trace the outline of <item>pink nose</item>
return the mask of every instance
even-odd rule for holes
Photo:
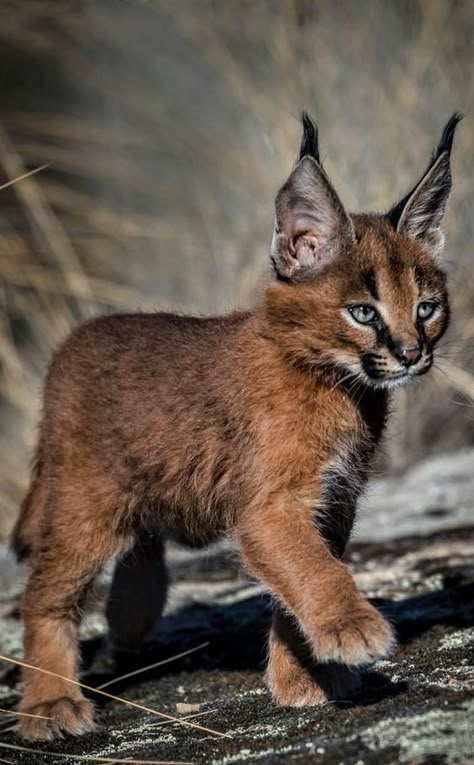
[[[405,366],[409,366],[417,362],[421,355],[421,350],[418,345],[410,347],[400,345],[395,348],[395,354],[398,360]]]

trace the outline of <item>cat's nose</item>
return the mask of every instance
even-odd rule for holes
[[[408,367],[416,363],[420,359],[421,355],[421,349],[419,345],[408,346],[401,344],[396,344],[394,349],[394,353],[396,357],[404,366]]]

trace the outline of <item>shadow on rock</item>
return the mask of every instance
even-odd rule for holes
[[[160,661],[164,661],[177,654],[205,643],[210,644],[189,655],[142,673],[137,677],[114,683],[110,692],[118,693],[130,685],[168,675],[174,675],[184,671],[191,672],[197,670],[263,670],[266,657],[266,643],[271,620],[272,606],[270,598],[262,594],[229,604],[195,604],[184,607],[175,614],[163,618],[158,628],[156,637],[146,643],[139,652],[112,652],[106,640],[96,639],[82,643],[83,664],[89,671],[86,682],[97,686],[114,678]]]
[[[175,655],[204,643],[209,644],[196,652],[153,669],[148,670],[133,678],[119,680],[111,686],[111,692],[120,694],[125,688],[150,680],[183,672],[221,670],[263,670],[267,652],[266,643],[271,620],[272,606],[270,598],[264,595],[253,595],[231,603],[198,603],[187,606],[162,620],[155,638],[147,642],[140,651],[127,653],[113,653],[106,640],[94,640],[83,643],[83,661],[89,672],[86,682],[95,686],[160,661],[164,661]],[[474,582],[469,580],[466,574],[455,572],[444,577],[443,589],[397,601],[371,600],[396,627],[400,643],[407,644],[437,625],[462,628],[474,625]],[[353,696],[354,704],[365,706],[406,691],[406,684],[393,682],[379,672],[367,671],[363,675],[363,687]]]
[[[464,574],[453,573],[444,577],[444,587],[436,591],[398,601],[376,600],[371,600],[396,627],[400,644],[406,644],[419,637],[431,628],[437,625],[441,625],[459,628],[466,628],[474,625],[474,582],[468,580]]]
[[[177,654],[205,643],[210,644],[191,654],[140,674],[136,677],[114,683],[110,691],[118,694],[124,689],[145,681],[196,670],[263,670],[267,654],[267,637],[271,622],[272,604],[269,596],[258,595],[228,604],[192,604],[165,618],[161,622],[155,638],[147,642],[140,651],[114,653],[106,638],[96,638],[82,642],[82,662],[87,671],[86,683],[96,686],[159,661],[164,661]],[[370,600],[395,625],[400,645],[407,645],[437,625],[461,629],[474,626],[474,582],[464,573],[454,572],[444,576],[444,589],[396,601],[381,599]],[[367,704],[386,696],[396,695],[403,690],[402,683],[392,683],[379,672],[365,671],[363,681],[363,696],[359,692],[354,698],[357,704]],[[6,682],[13,686],[19,678],[19,669],[15,667],[6,673]]]

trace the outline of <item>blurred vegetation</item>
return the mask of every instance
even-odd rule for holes
[[[353,209],[385,209],[408,188],[423,168],[445,120],[458,108],[468,115],[459,130],[454,153],[454,186],[448,223],[448,253],[454,314],[453,326],[437,370],[428,381],[398,396],[392,438],[388,440],[386,466],[394,471],[431,452],[454,448],[473,440],[474,280],[472,276],[473,190],[474,5],[468,0],[317,0],[142,0],[30,0],[2,0],[1,46],[0,185],[46,163],[50,167],[0,191],[0,333],[1,392],[0,535],[9,528],[27,481],[28,465],[40,403],[40,387],[49,353],[79,320],[101,312],[135,308],[211,312],[253,304],[266,274],[274,194],[293,163],[299,139],[298,113],[303,106],[319,119],[324,162],[346,205]]]

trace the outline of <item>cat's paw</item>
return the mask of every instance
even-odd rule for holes
[[[350,666],[355,666],[368,664],[393,652],[396,645],[396,638],[392,627],[386,619],[371,605],[362,599],[357,599],[353,606],[344,610],[341,614],[327,622],[322,620],[312,635],[311,640],[313,652],[318,660],[324,662],[337,662]]]
[[[280,706],[293,706],[297,707],[322,705],[328,701],[330,697],[326,691],[312,678],[308,672],[296,667],[282,664],[274,660],[270,663],[266,673],[266,681],[273,698]]]
[[[269,661],[266,672],[266,681],[274,700],[282,706],[310,706],[321,705],[333,700],[347,699],[360,688],[360,677],[358,672],[343,665],[334,663],[319,664],[311,660],[304,646],[301,657],[301,636],[297,634],[297,642],[293,642],[292,647],[286,642],[273,630],[270,637],[269,650]]]
[[[315,665],[312,669],[286,665],[279,665],[275,662],[271,662],[266,673],[266,681],[273,698],[279,705],[284,706],[298,707],[323,705],[331,701],[340,700],[349,700],[352,695],[360,689],[361,681],[358,673],[340,664]]]
[[[74,735],[81,735],[94,730],[94,706],[89,700],[64,696],[58,699],[50,700],[26,707],[22,707],[21,711],[30,715],[37,715],[33,717],[21,717],[19,724],[19,732],[24,739],[34,741],[42,740],[47,741],[62,737],[64,733]]]

